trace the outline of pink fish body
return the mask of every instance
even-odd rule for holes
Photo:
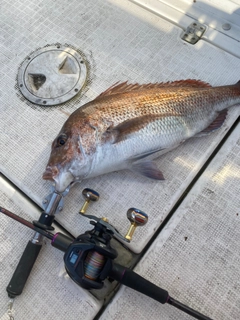
[[[164,179],[163,174],[152,160],[176,147],[187,139],[196,135],[208,134],[221,126],[225,119],[227,112],[227,108],[240,103],[240,82],[234,85],[215,87],[197,80],[185,80],[165,83],[141,85],[124,83],[113,86],[92,101],[73,112],[65,123],[53,143],[49,160],[43,178],[55,181],[56,189],[61,192],[73,181],[92,177],[117,170],[130,169],[151,178],[160,180]]]

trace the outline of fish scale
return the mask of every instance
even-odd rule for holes
[[[176,147],[187,139],[193,136],[207,134],[219,128],[223,123],[226,117],[227,111],[223,111],[227,108],[240,103],[240,82],[234,85],[218,87],[212,87],[208,84],[198,80],[182,80],[169,83],[162,83],[141,85],[124,83],[116,84],[101,94],[94,100],[77,109],[66,121],[52,145],[52,149],[45,173],[43,175],[44,179],[54,180],[58,191],[62,191],[73,181],[92,177],[116,170],[129,169],[153,179],[164,180],[163,174],[152,160]]]

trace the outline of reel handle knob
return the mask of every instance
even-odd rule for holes
[[[125,237],[127,239],[130,241],[132,240],[132,237],[137,227],[138,227],[142,226],[146,224],[148,220],[148,215],[142,211],[138,209],[134,208],[130,208],[127,212],[127,217],[131,224]]]
[[[82,194],[85,199],[85,201],[82,207],[79,212],[81,214],[85,214],[91,200],[92,201],[98,201],[99,197],[98,191],[97,193],[95,190],[89,188],[85,188],[82,192]]]

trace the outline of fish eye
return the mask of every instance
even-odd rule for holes
[[[66,142],[68,137],[67,136],[66,134],[64,134],[60,135],[57,139],[57,147],[63,146]]]

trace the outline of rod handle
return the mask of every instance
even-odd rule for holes
[[[146,295],[163,304],[167,302],[168,302],[169,296],[168,292],[145,279],[133,271],[129,269],[118,264],[113,264],[113,267],[110,273],[109,277],[110,277],[131,288]]]
[[[42,245],[38,243],[36,244],[29,241],[22,255],[13,275],[6,289],[10,298],[13,298],[21,294],[23,290],[35,262],[41,249]]]

